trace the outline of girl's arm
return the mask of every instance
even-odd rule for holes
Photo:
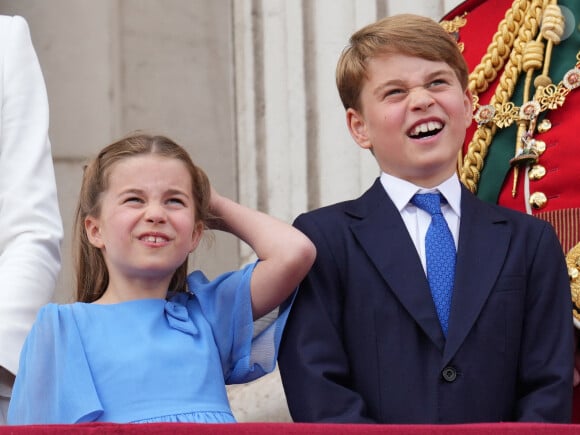
[[[251,246],[260,260],[253,272],[251,280],[251,293],[253,317],[256,319],[266,314],[279,305],[290,295],[307,273],[314,261],[316,254],[316,249],[310,240],[301,232],[290,225],[266,214],[246,207],[220,195],[212,189],[210,205],[210,209],[216,218],[209,223],[211,228],[228,232],[236,236]]]

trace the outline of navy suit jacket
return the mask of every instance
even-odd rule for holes
[[[325,207],[299,216],[294,224],[316,244],[318,255],[314,266],[301,284],[284,333],[279,356],[279,365],[291,415],[295,421],[322,422],[441,423],[520,421],[569,422],[571,417],[573,360],[573,332],[570,289],[564,256],[555,232],[548,223],[527,215],[481,201],[462,186],[461,217],[454,291],[447,339],[443,336],[419,256],[397,209],[378,180],[361,198]]]

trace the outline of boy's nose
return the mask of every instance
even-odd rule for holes
[[[418,110],[425,111],[434,104],[434,100],[428,90],[422,87],[418,87],[411,90],[410,94],[411,96],[411,108],[414,110]]]

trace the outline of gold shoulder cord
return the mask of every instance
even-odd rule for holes
[[[515,0],[503,19],[500,23],[486,54],[480,63],[470,75],[468,85],[474,97],[474,107],[479,107],[478,94],[486,89],[497,76],[497,72],[502,68],[506,59],[505,68],[495,92],[487,108],[503,107],[509,112],[513,104],[509,101],[514,91],[516,83],[522,68],[522,58],[526,44],[532,40],[538,32],[539,26],[543,12],[550,0]],[[476,192],[485,158],[492,140],[499,126],[495,123],[479,122],[479,126],[468,146],[467,153],[459,170],[460,179],[472,192]],[[482,111],[482,115],[486,115],[487,111]]]

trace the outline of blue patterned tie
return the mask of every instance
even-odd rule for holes
[[[450,308],[454,282],[456,251],[453,237],[442,213],[440,205],[444,199],[439,193],[430,193],[426,194],[415,194],[410,202],[429,213],[432,219],[425,237],[425,243],[427,275],[436,309],[444,335],[447,336]]]

